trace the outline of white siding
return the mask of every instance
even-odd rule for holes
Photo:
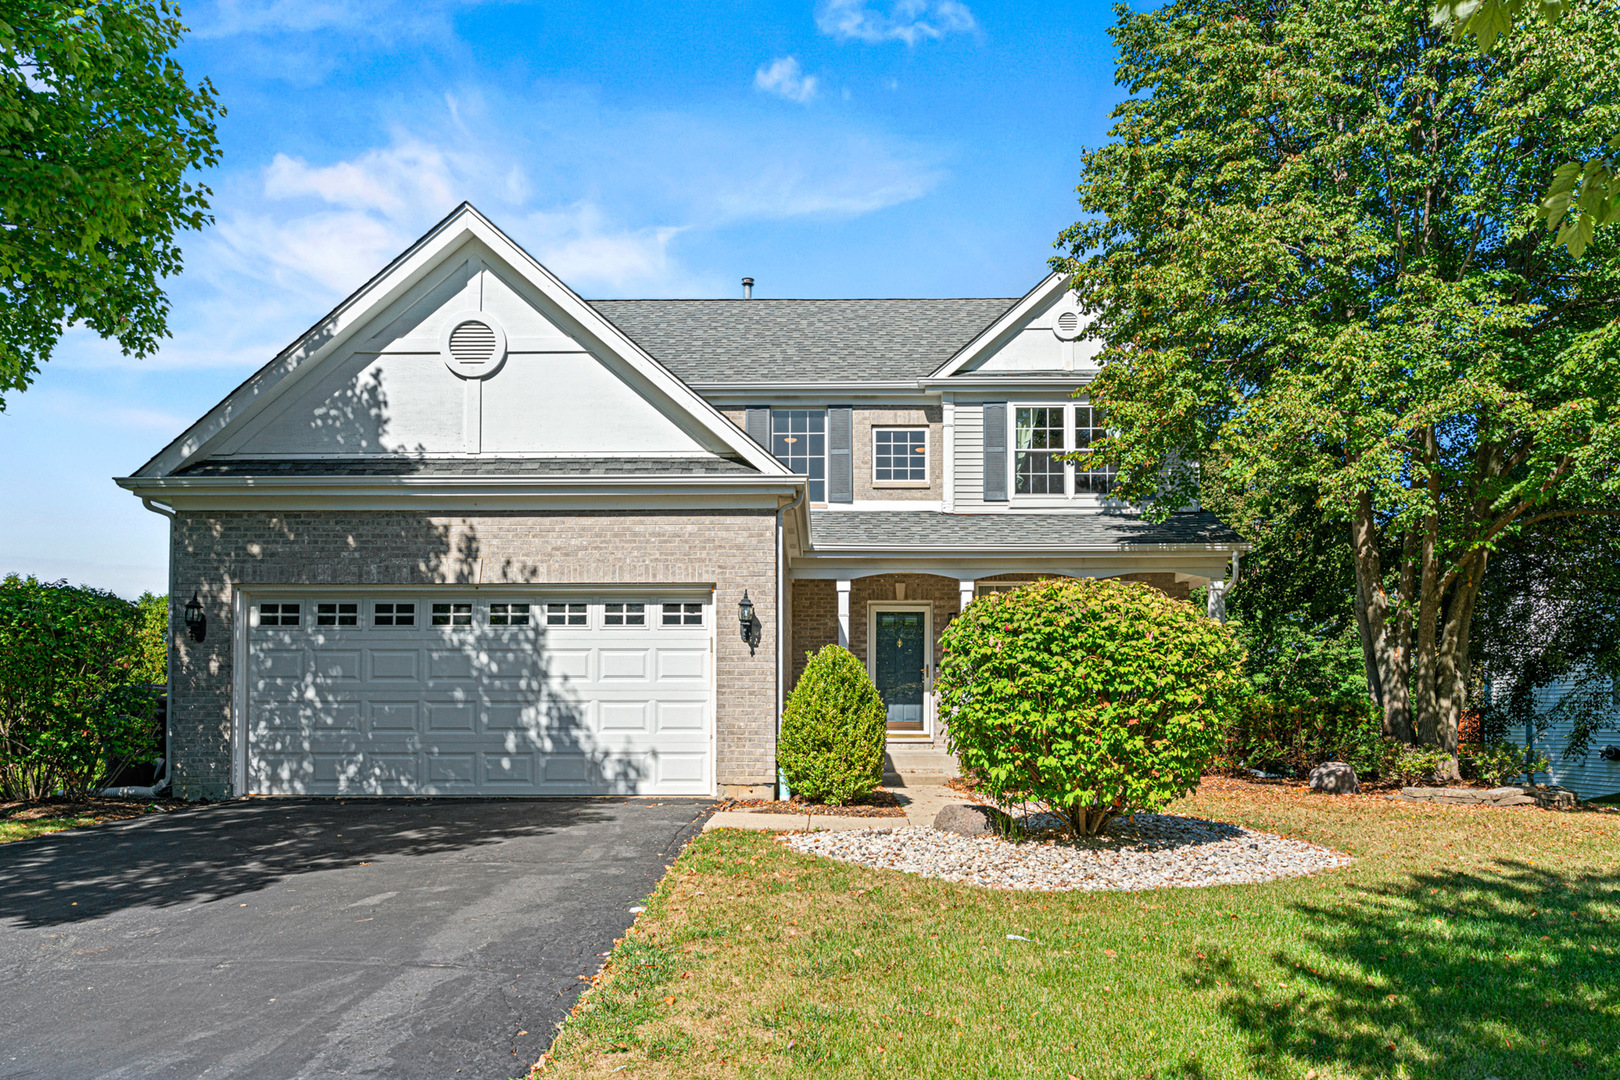
[[[1534,739],[1534,746],[1552,762],[1545,777],[1538,774],[1537,780],[1545,779],[1575,791],[1581,798],[1593,798],[1620,793],[1620,761],[1606,761],[1598,755],[1605,745],[1620,745],[1620,707],[1611,712],[1610,724],[1594,735],[1586,759],[1566,759],[1562,756],[1571,732],[1571,726],[1568,722],[1555,723]],[[1552,710],[1573,685],[1571,681],[1563,681],[1543,689],[1536,696],[1536,708],[1544,715]],[[1517,733],[1516,741],[1524,741],[1525,733]]]

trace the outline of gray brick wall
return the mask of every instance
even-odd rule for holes
[[[724,511],[572,512],[500,512],[463,516],[440,516],[400,511],[311,512],[181,512],[172,529],[171,571],[176,596],[187,600],[195,589],[207,607],[207,641],[197,644],[179,635],[172,668],[171,753],[177,795],[187,798],[220,798],[231,794],[234,597],[237,589],[292,585],[405,585],[523,583],[714,583],[717,587],[717,778],[723,790],[758,787],[775,780],[774,638],[776,575],[774,514],[767,509]],[[736,631],[735,605],[746,587],[766,632],[753,657]]]

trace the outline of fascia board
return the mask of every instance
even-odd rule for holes
[[[791,476],[791,472],[716,408],[655,359],[521,247],[469,205],[470,227],[492,250],[510,253],[509,262],[528,278],[529,282],[574,322],[577,330],[624,361],[670,400],[687,411],[713,438],[767,475]]]
[[[1054,272],[1040,282],[1006,312],[930,375],[928,379],[941,379],[956,373],[988,349],[1009,329],[1028,318],[1036,307],[1067,286],[1067,275]]]
[[[139,497],[159,500],[179,510],[254,509],[352,511],[395,509],[430,511],[457,509],[553,509],[582,508],[634,510],[657,507],[714,508],[748,507],[774,510],[798,494],[802,484],[755,478],[709,478],[700,482],[672,483],[653,478],[604,481],[600,478],[490,478],[481,483],[417,478],[390,478],[381,484],[373,478],[345,478],[348,482],[332,482],[332,478],[266,478],[224,481],[216,478],[158,478],[124,477],[114,481]]]
[[[1049,389],[1060,390],[1065,387],[1080,388],[1094,381],[1098,373],[1096,370],[1083,372],[1065,372],[1049,375],[1022,375],[1000,376],[976,375],[937,377],[932,376],[921,381],[922,386],[933,391],[972,389]]]
[[[1074,545],[1013,544],[1001,545],[830,545],[816,544],[806,556],[850,557],[908,555],[996,554],[1010,555],[1025,554],[1075,555],[1138,553],[1183,553],[1246,552],[1252,549],[1250,544],[1241,541],[1231,544],[1166,544],[1158,543]]]
[[[694,391],[706,394],[735,393],[741,394],[790,392],[807,394],[837,392],[917,392],[921,386],[917,380],[890,381],[871,381],[848,380],[833,382],[757,382],[695,383],[689,384]]]
[[[475,212],[469,204],[463,203],[243,382],[190,427],[134,472],[138,476],[162,475],[178,469],[237,422],[267,406],[297,381],[291,377],[311,369],[347,342],[356,328],[374,311],[384,308],[416,285],[436,267],[444,250],[460,241],[461,233],[452,233],[453,225]]]

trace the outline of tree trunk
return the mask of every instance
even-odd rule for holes
[[[1409,701],[1409,683],[1407,675],[1410,620],[1400,605],[1393,605],[1383,583],[1383,571],[1370,493],[1362,493],[1358,498],[1352,521],[1352,539],[1357,592],[1357,616],[1363,644],[1364,662],[1369,670],[1376,700],[1382,707],[1384,715],[1383,728],[1385,734],[1408,743],[1413,741]],[[1410,575],[1403,569],[1403,579]]]

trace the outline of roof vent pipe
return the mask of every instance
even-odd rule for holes
[[[744,300],[751,299],[752,288],[754,283],[753,277],[742,277],[743,296]]]

